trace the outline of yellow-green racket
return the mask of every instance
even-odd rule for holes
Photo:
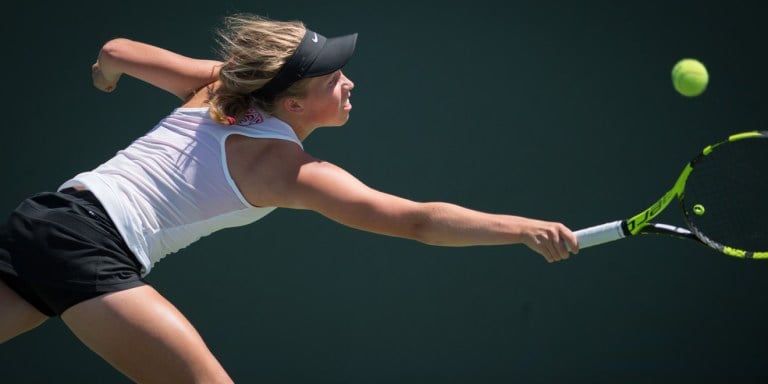
[[[575,231],[581,249],[639,234],[661,234],[698,241],[727,255],[743,258],[768,259],[768,131],[755,131],[735,134],[720,142],[706,147],[686,165],[672,188],[650,207],[627,219],[615,221]],[[685,227],[652,222],[671,202],[677,200],[685,220]]]

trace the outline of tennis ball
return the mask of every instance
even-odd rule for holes
[[[690,58],[686,58],[677,62],[672,69],[672,79],[675,90],[682,95],[689,97],[694,97],[699,95],[705,91],[709,80],[709,76],[706,67],[698,60]]]
[[[705,209],[703,205],[699,204],[697,204],[693,206],[693,211],[695,214],[700,216],[704,214],[705,213]]]

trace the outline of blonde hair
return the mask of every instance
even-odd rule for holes
[[[253,97],[252,93],[263,86],[276,75],[279,70],[295,51],[306,32],[306,26],[300,21],[276,21],[260,16],[245,14],[235,14],[225,18],[223,28],[217,31],[219,50],[224,62],[221,68],[219,77],[221,86],[211,94],[210,105],[210,115],[216,121],[223,124],[230,124],[243,118],[248,109],[254,106],[269,114],[273,114],[277,107],[276,101],[283,97],[302,97],[306,95],[306,81],[299,81],[269,100]]]

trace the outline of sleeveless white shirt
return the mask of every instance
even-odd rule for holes
[[[103,205],[126,242],[143,266],[142,275],[147,275],[157,261],[218,230],[252,223],[270,213],[275,207],[255,207],[248,202],[236,186],[229,173],[226,160],[225,142],[228,135],[237,134],[255,138],[280,139],[293,142],[301,147],[301,143],[290,126],[278,119],[252,109],[239,124],[231,126],[218,125],[208,116],[208,108],[177,108],[150,131],[119,152],[112,158],[91,171],[80,173],[60,186],[58,190],[75,186],[83,186],[91,190]]]

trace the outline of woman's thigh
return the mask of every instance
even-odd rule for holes
[[[0,343],[7,341],[18,335],[34,328],[43,323],[48,317],[42,313],[20,296],[13,290],[0,278]]]
[[[61,317],[74,334],[91,349],[132,380],[143,383],[231,383],[231,380],[189,321],[168,301],[148,284],[118,292],[106,294],[80,303],[66,310]]]

